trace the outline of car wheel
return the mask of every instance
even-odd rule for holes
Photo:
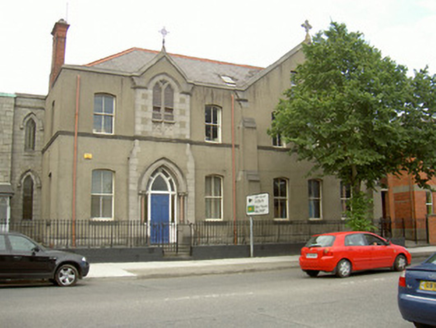
[[[343,278],[348,277],[351,273],[351,263],[347,260],[343,259],[339,261],[336,268],[336,275],[341,278]]]
[[[62,287],[66,287],[73,286],[75,285],[78,279],[78,272],[76,268],[72,265],[70,264],[62,264],[57,270],[55,276],[55,280],[57,285]]]
[[[316,277],[318,275],[319,271],[315,270],[308,270],[304,271],[307,272],[305,273],[311,277]]]
[[[406,268],[407,264],[407,261],[404,255],[401,254],[397,256],[394,262],[394,264],[393,269],[396,271],[402,271]]]

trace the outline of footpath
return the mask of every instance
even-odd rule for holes
[[[136,278],[140,279],[153,278],[165,278],[217,274],[222,274],[252,272],[286,269],[299,267],[299,255],[293,255],[289,256],[263,257],[228,259],[208,260],[188,261],[190,260],[177,261],[141,262],[113,263],[99,263],[91,264],[90,271],[86,279],[101,278]],[[407,247],[413,258],[423,260],[432,254],[436,252],[436,246],[424,246],[420,247]]]

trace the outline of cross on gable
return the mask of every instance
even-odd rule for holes
[[[308,20],[304,20],[306,21],[300,26],[303,27],[305,30],[307,35],[309,32],[311,28],[312,30],[312,26],[309,24]]]
[[[305,29],[306,32],[305,41],[306,42],[310,43],[311,42],[311,38],[309,32],[311,28],[312,30],[312,26],[309,23],[307,19],[301,26]]]
[[[168,32],[164,26],[162,29],[158,31],[162,36],[162,45],[165,46],[165,39],[166,35],[170,32],[169,31]]]

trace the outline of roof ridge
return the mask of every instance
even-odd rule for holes
[[[171,53],[167,53],[168,55],[176,57],[190,59],[200,61],[220,64],[225,65],[230,65],[235,66],[262,70],[264,67],[243,64],[239,64],[210,59],[202,58],[191,56],[184,55]],[[126,50],[120,52],[113,55],[108,56],[85,65],[83,66],[92,66],[97,65],[110,60],[124,55],[130,53],[134,51],[140,51],[152,53],[159,54],[159,51],[135,47],[133,47]]]
[[[157,54],[160,52],[152,50],[151,50],[134,47],[133,47],[126,50],[120,52],[113,55],[108,56],[92,62],[85,65],[83,66],[94,66],[112,59],[117,58],[124,55],[132,52],[137,50],[149,52]]]

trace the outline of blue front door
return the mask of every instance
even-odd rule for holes
[[[161,194],[151,194],[151,218],[150,227],[151,243],[155,244],[160,243],[169,243],[169,195]]]

